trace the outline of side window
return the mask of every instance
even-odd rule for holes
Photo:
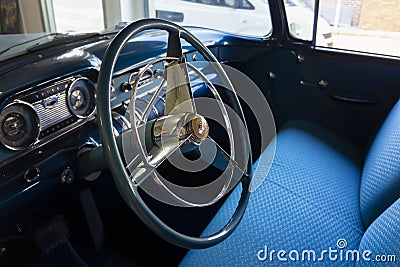
[[[333,47],[343,49],[381,54],[395,56],[400,56],[400,4],[399,0],[387,0],[383,1],[369,0],[320,0],[319,15],[327,20],[332,29],[332,35]],[[321,27],[317,27],[317,32],[323,34],[325,30]],[[317,39],[316,45],[321,46],[326,46]]]
[[[238,0],[225,0],[221,2],[221,5],[228,7],[234,8],[238,8]]]
[[[242,0],[241,3],[241,8],[244,9],[253,10],[256,8],[247,0]]]
[[[241,6],[240,4],[241,0],[183,0],[186,1],[191,2],[198,3],[206,5],[210,5],[223,7],[240,8]]]
[[[208,5],[219,5],[219,0],[182,0],[185,1],[190,2],[203,4]]]
[[[199,2],[203,4],[210,5],[219,5],[219,2],[221,1],[215,0],[200,0]]]
[[[320,0],[318,14],[315,45],[322,47],[331,47],[341,49],[400,57],[400,5],[399,0],[387,0],[383,1],[369,0]],[[315,0],[284,0],[290,35],[295,38],[307,41],[311,41],[313,37],[314,15]]]

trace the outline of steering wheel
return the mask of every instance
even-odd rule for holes
[[[144,19],[133,22],[121,30],[110,43],[104,56],[99,74],[96,94],[97,114],[104,156],[115,181],[116,187],[127,204],[148,227],[159,236],[171,243],[186,248],[206,248],[218,244],[229,236],[239,224],[247,206],[252,172],[252,163],[249,138],[243,112],[238,99],[227,74],[212,52],[187,30],[176,24],[160,19]],[[117,138],[113,130],[110,90],[115,66],[123,46],[133,37],[146,30],[159,30],[168,32],[167,54],[163,60],[167,61],[164,77],[167,81],[163,116],[155,120],[147,121],[136,117],[132,114],[134,110],[137,87],[132,90],[130,104],[132,128]],[[242,187],[241,197],[231,218],[219,231],[208,236],[195,237],[178,232],[163,222],[147,205],[140,194],[139,188],[150,184],[159,193],[168,195],[169,203],[193,207],[212,205],[240,183]],[[209,163],[219,168],[228,170],[219,183],[209,183],[207,191],[201,191],[206,187],[184,188],[186,193],[180,195],[171,189],[174,185],[161,178],[156,169],[165,160],[178,151],[186,149],[200,148],[207,142],[215,148],[214,157]],[[229,154],[209,136],[210,128],[205,117],[198,113],[189,78],[189,68],[208,84],[215,98],[215,102],[222,114],[230,143]],[[196,67],[185,61],[182,51],[182,38],[204,57],[225,88],[213,86],[209,79]],[[217,193],[207,200],[191,201],[186,198],[196,195],[202,199],[203,192],[210,192],[210,188]],[[236,127],[239,123],[243,127]],[[213,188],[219,186],[218,190]]]

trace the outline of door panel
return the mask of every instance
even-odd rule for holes
[[[288,121],[297,119],[314,121],[348,137],[366,149],[381,123],[390,109],[400,96],[400,60],[369,55],[344,52],[333,49],[319,50],[300,43],[287,43],[276,47],[271,51],[250,60],[244,66],[243,70],[255,80],[268,98],[274,111],[278,128]]]

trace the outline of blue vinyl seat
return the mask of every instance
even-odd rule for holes
[[[335,133],[309,122],[295,121],[288,123],[279,133],[276,138],[276,152],[270,171],[261,186],[251,194],[249,204],[241,223],[232,235],[218,245],[207,249],[189,251],[182,261],[180,266],[332,266],[399,266],[400,258],[390,263],[377,262],[377,260],[393,261],[393,255],[400,257],[400,100],[392,109],[375,138],[365,158],[361,150],[351,142]],[[213,233],[227,222],[235,208],[242,189],[237,188],[232,193],[205,230],[202,235]],[[254,169],[263,163],[261,156]]]

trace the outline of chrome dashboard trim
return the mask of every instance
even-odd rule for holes
[[[39,117],[42,130],[46,129],[72,116],[71,115],[68,109],[66,101],[66,96],[65,91],[61,91],[63,92],[56,93],[42,100],[32,103]],[[45,103],[53,101],[56,99],[57,103],[50,108],[46,108]],[[52,116],[55,112],[58,116]]]
[[[37,117],[40,118],[34,105],[39,104],[44,108],[41,103],[44,99],[30,103],[20,99],[23,99],[33,95],[38,92],[38,88],[42,89],[65,82],[72,82],[78,78],[83,78],[79,75],[83,75],[92,71],[94,75],[97,75],[99,67],[89,67],[87,68],[83,68],[52,79],[47,81],[32,85],[25,89],[21,90],[16,94],[5,98],[0,104],[0,108],[1,110],[12,104],[19,103],[23,103],[27,105],[32,109],[33,109]],[[4,144],[0,141],[4,148],[8,149],[11,152],[17,152],[17,154],[11,155],[8,158],[0,159],[0,168],[12,162],[45,145],[56,139],[60,138],[77,128],[82,126],[86,123],[95,119],[96,107],[91,114],[85,118],[77,118],[76,121],[59,130],[42,137],[41,134],[45,129],[42,128],[40,124],[40,119],[38,122],[39,133],[35,141],[27,147],[19,149],[14,149]],[[59,92],[66,94],[68,87]],[[89,79],[88,80],[96,89],[96,85]],[[71,113],[68,118],[63,118],[66,120],[73,117]]]
[[[22,98],[30,94],[33,90],[38,88],[41,87],[45,87],[53,83],[54,84],[62,80],[67,80],[69,77],[70,79],[76,76],[81,75],[85,72],[94,71],[98,73],[100,68],[98,67],[85,67],[80,69],[79,69],[72,72],[69,72],[64,75],[58,76],[54,78],[41,82],[38,83],[34,85],[31,85],[25,88],[15,88],[17,89],[21,89],[15,95],[11,95],[2,100],[0,104],[0,108],[3,108],[3,104],[14,101],[16,99]]]

